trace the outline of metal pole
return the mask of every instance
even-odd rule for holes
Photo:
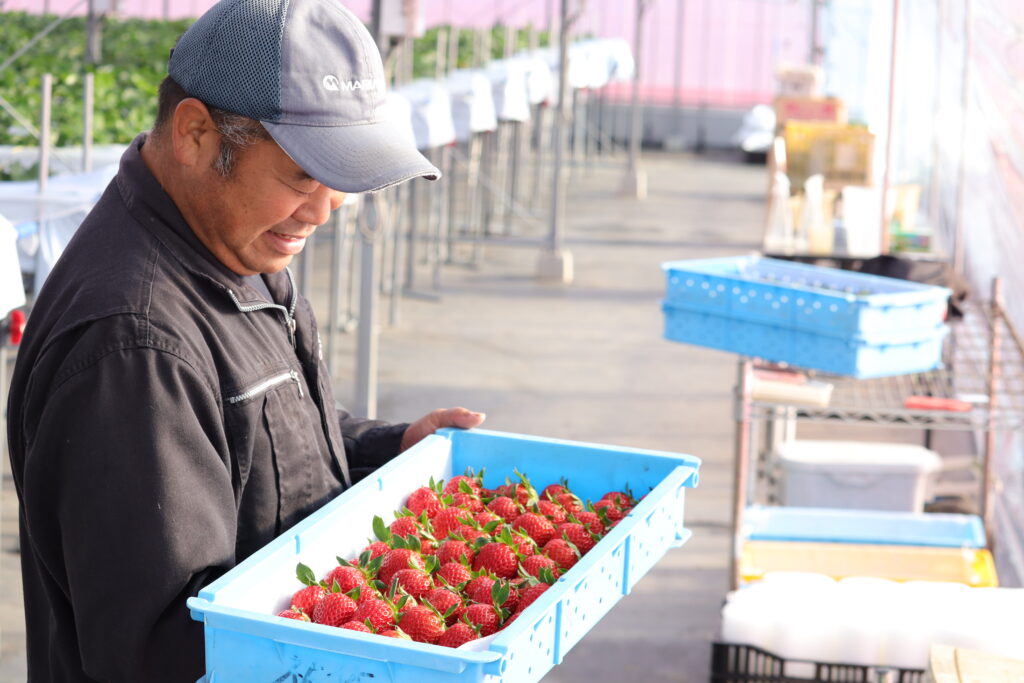
[[[997,277],[992,281],[989,347],[989,363],[987,377],[988,399],[984,454],[981,511],[989,551],[994,554],[995,534],[993,528],[995,500],[995,484],[994,461],[996,453],[996,414],[1000,376],[1001,352],[1002,339],[1000,322],[1003,316],[1002,285],[1001,278]]]
[[[639,167],[640,148],[642,139],[642,113],[639,101],[643,40],[643,22],[648,6],[649,0],[636,0],[634,49],[635,59],[635,71],[633,77],[631,101],[631,123],[629,157],[627,170],[620,193],[624,196],[642,199],[646,197],[646,176]]]
[[[681,144],[683,139],[683,127],[682,98],[681,94],[683,77],[683,46],[685,31],[685,0],[677,0],[674,46],[675,50],[674,57],[673,80],[673,110],[677,135]],[[764,6],[760,1],[757,6],[759,10]]]
[[[163,17],[164,21],[168,21],[170,18],[170,10],[171,0],[163,0]]]
[[[337,350],[337,339],[340,327],[341,309],[341,296],[344,247],[345,247],[345,222],[347,218],[348,207],[343,205],[333,214],[332,229],[332,251],[330,275],[329,306],[327,344],[327,365],[332,377],[335,375],[335,354]]]
[[[568,72],[568,34],[569,0],[561,0],[559,48],[559,93],[555,115],[553,139],[555,151],[549,239],[548,244],[549,255],[557,255],[562,251],[565,214],[566,189],[564,172],[565,138],[569,99]],[[547,277],[548,273],[544,267],[547,263],[543,261],[539,273],[543,279],[553,279]]]
[[[87,14],[87,32],[86,55],[86,62],[93,64],[98,64],[101,60],[101,15],[97,14],[94,8],[95,0],[89,0]]]
[[[94,107],[94,74],[86,71],[83,87],[83,149],[82,170],[87,173],[93,170],[93,129]]]
[[[377,244],[383,220],[384,207],[378,193],[367,193],[359,215],[360,255],[360,297],[357,347],[356,392],[355,410],[357,414],[372,419],[377,416],[377,388],[379,331],[378,327]]]
[[[929,186],[929,218],[935,232],[940,232],[941,206],[939,195],[941,156],[941,137],[937,123],[941,105],[941,79],[936,75],[942,73],[944,40],[943,35],[945,20],[945,6],[946,0],[938,0],[936,7],[935,48],[935,72],[936,76],[933,96],[932,139],[932,165]]]
[[[418,213],[418,185],[414,180],[408,184],[408,218],[406,264],[405,282],[404,289],[410,293],[415,287],[415,256],[417,235]]]
[[[438,29],[436,44],[435,59],[435,78],[439,80],[447,73],[446,56],[447,58],[447,45],[448,41],[447,36],[448,30],[442,27]]]
[[[433,275],[432,286],[435,291],[441,289],[441,273],[444,257],[442,251],[447,242],[443,233],[448,223],[448,216],[450,209],[448,199],[450,195],[446,190],[444,183],[435,183],[434,199],[436,203],[436,220],[432,236],[432,247]],[[445,177],[451,171],[451,148],[448,144],[439,149],[439,161],[438,166]]]
[[[888,254],[890,248],[888,199],[890,192],[890,184],[892,176],[893,156],[893,136],[898,56],[898,37],[900,0],[893,0],[891,48],[887,120],[886,121],[886,138],[884,168],[881,191],[880,242],[880,254]]]
[[[750,449],[749,436],[751,425],[751,382],[752,366],[750,361],[741,356],[738,366],[737,384],[735,391],[735,417],[736,423],[732,526],[731,542],[732,550],[730,557],[730,590],[738,590],[740,583],[740,561],[742,549],[742,527],[748,492],[748,473]]]
[[[52,91],[53,77],[49,72],[42,75],[41,91],[39,153],[38,174],[38,194],[43,194],[47,187],[49,172],[49,165],[51,141],[51,125]]]
[[[460,29],[454,26],[449,28],[448,41],[448,47],[447,66],[449,72],[459,68],[459,49]]]
[[[811,0],[811,36],[809,56],[809,63],[813,65],[820,66],[823,60],[824,50],[821,42],[820,29],[820,11],[822,0]]]
[[[306,299],[312,301],[313,297],[313,273],[315,242],[315,232],[306,238],[305,246],[302,252],[299,268],[300,272],[300,291]]]
[[[960,154],[958,172],[956,203],[956,213],[953,244],[953,267],[955,272],[962,275],[964,271],[966,246],[964,237],[965,227],[965,211],[967,139],[970,105],[971,62],[973,51],[973,21],[974,5],[973,0],[965,0],[964,31],[965,43],[962,73],[961,106]]]
[[[391,278],[389,296],[389,325],[393,326],[399,323],[400,293],[399,276],[401,244],[401,232],[400,213],[396,210],[391,216],[390,232],[393,245],[391,256]],[[404,192],[408,185],[400,185],[394,189],[394,208],[402,206]]]

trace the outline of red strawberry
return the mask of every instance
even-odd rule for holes
[[[368,551],[370,552],[370,561],[386,553],[390,548],[387,544],[382,541],[375,541],[362,550],[360,555]],[[357,564],[357,562],[353,562],[353,564]]]
[[[419,536],[420,532],[420,528],[415,517],[406,515],[396,518],[388,527],[391,533],[404,538],[410,535],[414,535]]]
[[[315,584],[313,585],[304,587],[293,594],[291,601],[292,608],[306,613],[311,614],[315,606],[326,594],[325,589],[319,585]]]
[[[523,530],[536,542],[538,546],[542,546],[554,536],[555,530],[551,522],[540,514],[527,512],[517,517],[512,524],[513,528]]]
[[[337,566],[325,577],[324,582],[328,587],[332,587],[336,581],[342,593],[346,593],[358,586],[363,586],[367,585],[367,580],[362,570],[357,567],[351,566]]]
[[[309,622],[310,618],[304,612],[298,611],[293,608],[289,608],[278,613],[277,616],[285,618]]]
[[[553,538],[544,546],[543,551],[546,555],[555,561],[562,569],[567,570],[573,566],[579,559],[579,554],[564,539],[558,538]]]
[[[476,603],[468,606],[465,613],[465,617],[469,623],[478,626],[482,637],[488,636],[496,632],[501,624],[501,619],[499,614],[495,607],[489,604]]]
[[[465,522],[469,522],[472,518],[471,512],[462,508],[452,507],[441,509],[431,520],[431,526],[434,537],[440,540],[448,537],[450,533],[458,532]]]
[[[634,505],[632,499],[625,493],[618,491],[611,491],[603,495],[601,499],[604,500],[610,500],[617,506],[621,508]]]
[[[521,556],[526,557],[537,553],[537,544],[525,533],[521,531],[512,532],[513,541],[516,546],[515,550]]]
[[[360,603],[352,616],[352,620],[360,624],[364,623],[368,620],[372,625],[374,631],[380,631],[394,626],[395,612],[394,608],[383,599],[376,598],[369,599]]]
[[[527,587],[520,590],[520,598],[517,607],[517,612],[521,612],[531,605],[535,601],[550,587],[547,583],[538,583]]]
[[[432,606],[443,615],[447,614],[451,608],[460,606],[462,603],[460,596],[454,590],[447,588],[434,588],[425,594],[421,601]],[[450,623],[455,620],[454,612],[449,618]]]
[[[544,555],[531,555],[524,559],[521,564],[523,571],[534,577],[539,577],[541,569],[546,568],[550,569],[556,576],[559,574],[560,570],[556,561]]]
[[[384,555],[380,569],[377,577],[387,585],[390,585],[394,573],[402,569],[414,568],[423,569],[424,563],[422,557],[412,549],[404,548],[396,548],[389,551]]]
[[[490,604],[493,602],[493,590],[496,580],[494,577],[484,574],[473,579],[466,585],[463,591],[466,596],[471,602]],[[518,592],[509,584],[509,593],[507,598],[500,607],[511,609],[515,607],[519,600]]]
[[[334,626],[339,626],[351,620],[352,616],[357,608],[357,603],[344,593],[338,592],[327,594],[313,609],[312,620],[316,623]]]
[[[592,533],[581,524],[568,522],[557,527],[556,530],[557,537],[567,537],[569,541],[575,545],[582,555],[588,552],[597,542]]]
[[[365,623],[358,621],[352,620],[341,625],[340,628],[367,633],[371,633],[373,632]]]
[[[398,584],[403,590],[414,598],[418,599],[423,595],[433,588],[433,582],[430,575],[425,571],[421,569],[410,569],[397,570],[393,576],[393,580],[397,580]]]
[[[448,539],[441,543],[436,554],[439,563],[442,565],[452,562],[459,562],[460,558],[464,557],[467,562],[472,562],[474,558],[474,552],[466,542],[455,539]]]
[[[438,640],[436,644],[445,647],[456,648],[479,637],[476,631],[473,627],[466,623],[461,621],[451,625]]]
[[[470,570],[462,564],[455,562],[450,562],[441,566],[437,573],[438,577],[444,580],[449,585],[455,587],[468,581],[472,578]]]
[[[557,525],[566,522],[566,514],[564,509],[557,504],[548,500],[541,500],[538,504],[538,508],[541,514],[550,520],[553,524]]]
[[[463,475],[458,475],[451,478],[444,487],[443,493],[448,494],[453,494],[462,491],[463,487],[461,485],[463,482],[471,489],[474,494],[479,495],[481,490],[481,485],[476,479]]]
[[[600,514],[599,510],[604,510],[605,513],[610,521],[614,522],[620,520],[624,515],[624,514],[617,504],[613,501],[609,499],[602,499],[594,503],[594,509]]]
[[[428,487],[420,487],[411,493],[406,503],[406,507],[417,517],[426,510],[428,518],[433,516],[442,508],[442,504],[437,493]]]
[[[540,496],[541,501],[556,501],[558,496],[564,494],[569,493],[568,489],[563,484],[551,484],[544,488]]]
[[[400,632],[394,629],[388,629],[381,632],[377,635],[400,639],[412,640],[406,635],[404,635]]]
[[[492,587],[495,581],[495,577],[484,574],[475,577],[468,582],[463,589],[463,593],[471,602],[490,604],[492,601]]]
[[[603,535],[605,531],[605,527],[599,515],[594,512],[584,510],[575,514],[576,519],[593,533],[599,535]]]
[[[503,496],[499,496],[490,501],[487,506],[490,511],[499,516],[509,523],[515,520],[521,513],[522,509],[520,505],[509,497]]]
[[[436,611],[430,607],[419,605],[408,610],[402,615],[399,627],[415,641],[427,643],[435,643],[443,634],[445,630],[444,620]]]
[[[584,509],[581,501],[574,495],[570,493],[563,493],[556,496],[555,501],[568,513],[576,514]]]
[[[473,519],[480,527],[485,527],[489,524],[496,521],[501,522],[502,518],[490,510],[485,510],[474,514]]]
[[[489,542],[481,548],[474,562],[473,567],[475,571],[486,570],[501,578],[510,578],[516,574],[518,566],[518,560],[514,551],[508,546],[500,542]]]
[[[472,513],[476,513],[482,511],[484,507],[483,503],[477,495],[458,492],[452,494],[453,506],[464,508],[468,510]]]
[[[459,530],[459,534],[462,539],[470,543],[472,543],[478,539],[485,537],[489,540],[490,538],[487,533],[480,529],[464,525]]]

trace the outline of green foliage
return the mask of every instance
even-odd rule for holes
[[[54,144],[59,146],[81,144],[83,128],[83,75],[91,70],[95,75],[94,140],[96,144],[129,142],[138,132],[150,128],[155,115],[157,87],[166,73],[167,56],[176,39],[189,25],[191,21],[107,20],[102,24],[101,61],[95,65],[86,62],[86,27],[84,17],[67,19],[0,73],[0,94],[24,116],[35,123],[39,117],[43,73],[51,73],[54,79],[51,120]],[[29,41],[52,21],[53,17],[16,12],[0,13],[5,50],[0,59],[4,59]],[[5,112],[0,112],[0,145],[34,145],[38,142]]]
[[[151,127],[156,111],[157,89],[166,72],[166,63],[170,48],[193,20],[166,21],[133,19],[106,19],[101,28],[101,59],[98,65],[86,61],[86,23],[84,18],[76,17],[65,21],[0,73],[0,94],[21,114],[34,123],[38,122],[41,99],[40,89],[43,73],[51,73],[54,79],[51,120],[54,146],[81,145],[83,133],[83,75],[91,70],[95,75],[94,140],[95,144],[128,143],[139,132]],[[0,12],[1,62],[24,45],[53,21],[54,17],[17,12]],[[414,76],[433,77],[436,71],[438,28],[433,28],[414,43]],[[0,145],[35,145],[38,141],[5,111],[0,110]],[[463,30],[459,37],[458,64],[459,68],[471,66],[474,56],[474,31]],[[505,28],[494,27],[491,38],[491,57],[498,58],[504,54]],[[517,49],[526,49],[528,40],[527,31],[518,31]],[[547,33],[540,33],[539,45],[548,45]]]

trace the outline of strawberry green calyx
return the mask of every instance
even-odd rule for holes
[[[296,571],[296,575],[299,582],[306,586],[313,586],[319,583],[313,571],[306,565],[301,562],[297,564]]]

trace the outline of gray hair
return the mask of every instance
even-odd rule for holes
[[[272,139],[266,129],[256,120],[217,108],[208,106],[208,110],[220,136],[220,145],[219,154],[213,165],[214,170],[223,178],[231,179],[240,154],[259,141]]]

